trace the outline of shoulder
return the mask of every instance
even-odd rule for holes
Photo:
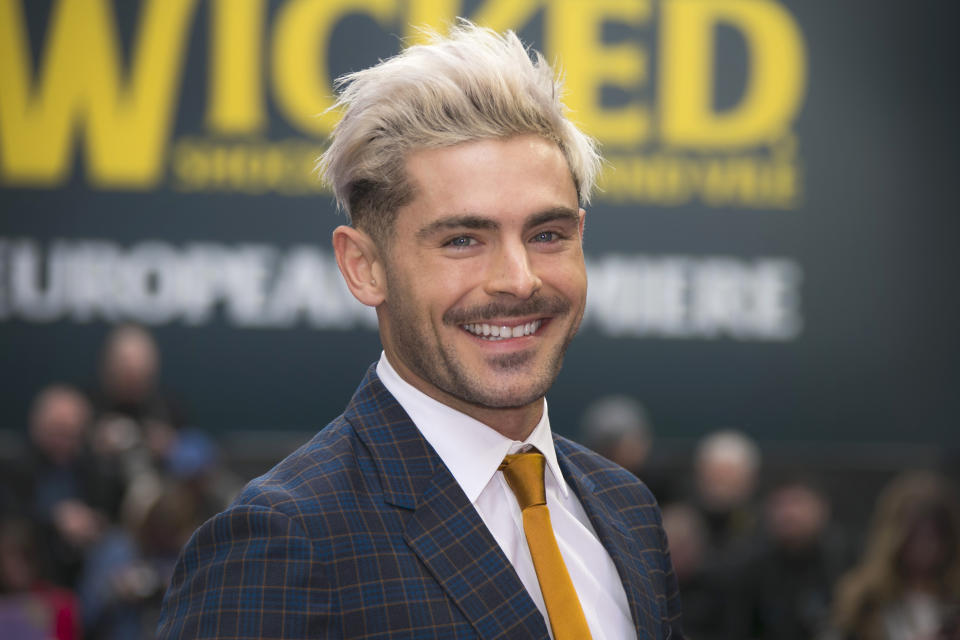
[[[324,625],[336,624],[330,614],[338,608],[329,567],[338,541],[348,540],[357,520],[358,501],[364,498],[357,488],[363,482],[360,458],[361,448],[349,422],[340,417],[268,472],[250,482],[227,509],[204,523],[192,536],[180,556],[164,601],[158,633],[160,638],[237,637],[327,637],[335,632]]]
[[[354,504],[360,495],[378,492],[378,480],[368,453],[348,420],[341,415],[266,473],[250,481],[227,510],[260,509],[277,512],[293,519],[306,530],[315,533],[330,521],[329,515],[343,509],[345,504]],[[318,523],[317,518],[322,516],[324,520]]]
[[[365,450],[348,420],[341,415],[266,473],[250,481],[226,509],[209,520],[197,530],[185,549],[184,558],[189,568],[191,553],[196,554],[196,563],[229,561],[231,554],[270,551],[269,546],[279,544],[287,549],[287,559],[293,551],[316,563],[326,559],[330,547],[323,542],[337,536],[349,536],[358,526],[358,514],[375,507],[379,484]]]

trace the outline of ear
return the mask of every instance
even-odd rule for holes
[[[585,218],[586,211],[582,207],[579,210],[579,231],[580,237],[582,242],[584,234]]]
[[[334,230],[332,240],[336,261],[347,285],[354,297],[364,305],[375,307],[384,301],[386,293],[385,271],[376,245],[368,234],[352,227],[341,225]]]

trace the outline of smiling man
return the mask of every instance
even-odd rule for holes
[[[201,527],[184,550],[165,600],[158,634],[165,638],[225,637],[236,638],[681,638],[676,585],[656,503],[641,481],[605,459],[551,432],[545,398],[583,315],[587,284],[582,245],[585,211],[600,161],[592,142],[566,118],[553,72],[540,55],[532,57],[512,32],[502,36],[462,21],[452,32],[341,80],[343,117],[319,166],[352,224],[335,229],[333,243],[338,265],[354,297],[377,310],[383,354],[367,373],[345,411],[299,450],[249,485],[230,508]]]

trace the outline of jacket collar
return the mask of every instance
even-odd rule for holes
[[[407,509],[415,509],[419,498],[443,465],[436,453],[419,432],[406,413],[380,381],[373,364],[367,372],[344,413],[344,418],[350,422],[360,439],[368,449],[377,470],[385,500],[390,504]]]

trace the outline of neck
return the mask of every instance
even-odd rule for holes
[[[543,415],[543,402],[542,398],[530,405],[524,407],[509,409],[502,409],[468,406],[459,406],[449,403],[444,403],[454,408],[486,425],[507,438],[518,441],[523,441],[531,434]]]

